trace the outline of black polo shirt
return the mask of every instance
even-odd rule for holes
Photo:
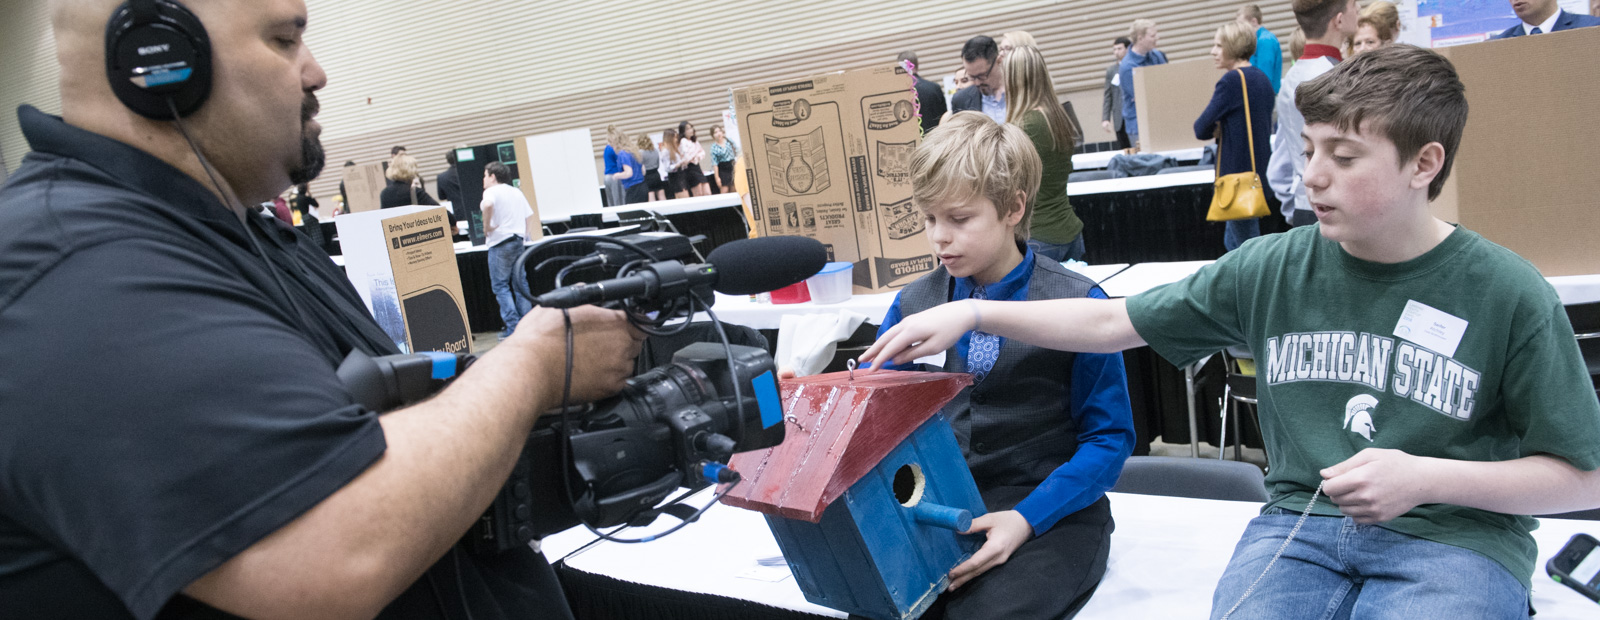
[[[23,106],[18,119],[33,150],[0,191],[0,456],[0,618],[215,617],[221,614],[178,594],[182,588],[340,489],[382,455],[386,444],[376,415],[357,406],[334,374],[338,363],[354,348],[374,355],[396,352],[341,271],[304,236],[271,218],[251,216],[248,224],[268,255],[266,262],[250,246],[245,226],[199,183],[146,153]],[[464,554],[447,556],[385,612],[384,617],[437,617],[468,599],[475,618],[493,618],[550,605],[567,614],[543,558],[530,550],[486,565]],[[276,270],[287,292],[274,281],[268,269]]]

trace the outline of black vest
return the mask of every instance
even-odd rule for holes
[[[1074,455],[1078,446],[1078,427],[1069,410],[1074,353],[1050,350],[1005,338],[994,367],[983,382],[964,389],[942,409],[950,422],[980,491],[1002,486],[1036,486]],[[1036,258],[1027,299],[1038,300],[1087,297],[1096,283],[1050,260]],[[953,280],[943,267],[905,287],[898,298],[905,317],[950,301]],[[965,372],[966,361],[950,349],[943,369],[927,366],[925,370]]]

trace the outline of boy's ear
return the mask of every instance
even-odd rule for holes
[[[1445,160],[1445,150],[1440,142],[1430,142],[1422,147],[1408,167],[1410,172],[1410,187],[1414,190],[1426,190],[1443,169]]]
[[[1016,199],[1011,210],[1003,219],[1006,224],[1013,227],[1018,226],[1026,215],[1027,195],[1025,191],[1020,190],[1016,192]]]

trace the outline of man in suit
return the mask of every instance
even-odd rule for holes
[[[924,79],[920,77],[918,58],[914,51],[905,51],[900,53],[897,59],[898,64],[910,63],[910,72],[913,77],[921,119],[921,129],[924,134],[931,131],[938,126],[942,118],[946,114],[947,108],[943,90],[939,85]]]
[[[1596,26],[1600,26],[1600,17],[1570,13],[1560,9],[1557,0],[1511,0],[1512,8],[1522,22],[1494,37],[1500,39]]]
[[[1120,63],[1131,44],[1131,40],[1125,36],[1115,38],[1113,45],[1114,62],[1106,69],[1102,107],[1102,126],[1106,133],[1115,133],[1118,148],[1125,149],[1130,147],[1131,143],[1125,131],[1125,123],[1122,112],[1122,97],[1119,70]]]
[[[998,123],[1004,124],[1006,119],[1005,80],[1003,64],[999,57],[999,46],[991,37],[980,35],[971,39],[964,44],[962,51],[963,66],[972,85],[956,93],[952,98],[950,114],[965,111],[977,111],[988,115]]]

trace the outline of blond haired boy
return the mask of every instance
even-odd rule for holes
[[[1147,344],[1180,366],[1228,346],[1245,345],[1257,354],[1260,421],[1271,468],[1266,479],[1272,498],[1246,529],[1213,597],[1212,617],[1251,618],[1526,618],[1537,548],[1528,531],[1536,525],[1530,516],[1600,507],[1600,411],[1564,310],[1552,288],[1527,261],[1465,229],[1434,218],[1428,209],[1448,175],[1468,115],[1464,88],[1448,60],[1428,50],[1398,44],[1363,54],[1300,86],[1295,98],[1305,118],[1305,188],[1319,224],[1252,240],[1189,279],[1124,300],[949,304],[910,318],[881,339],[862,359],[905,360],[939,349],[974,327],[1059,350],[1110,352]]]
[[[1135,440],[1121,355],[1077,354],[1048,350],[982,332],[964,330],[943,347],[943,367],[902,364],[893,368],[971,372],[975,381],[944,408],[990,513],[974,520],[972,531],[986,534],[986,542],[973,557],[950,572],[950,588],[923,618],[1068,618],[1086,602],[1104,574],[1113,524],[1105,491],[1114,484]],[[881,327],[880,336],[902,320],[955,299],[1035,300],[1083,297],[1106,298],[1093,282],[1035,254],[1027,247],[1028,223],[1041,175],[1041,161],[1027,135],[1015,126],[999,124],[978,112],[960,112],[930,133],[912,157],[913,203],[923,212],[928,238],[942,267],[902,289]]]

